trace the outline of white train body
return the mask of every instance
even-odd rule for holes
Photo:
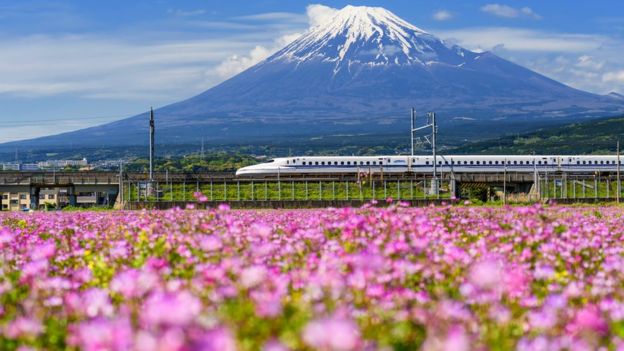
[[[286,175],[313,174],[346,174],[369,173],[429,173],[433,171],[433,156],[316,156],[276,158],[268,162],[241,168],[236,172],[236,176],[269,176],[281,174]],[[443,173],[451,172],[462,173],[500,172],[506,171],[513,172],[531,172],[536,169],[540,172],[548,172],[565,171],[581,173],[598,172],[613,172],[617,170],[617,157],[613,155],[600,155],[596,156],[574,155],[561,156],[547,155],[532,155],[528,156],[506,155],[440,155],[436,157],[438,172]]]

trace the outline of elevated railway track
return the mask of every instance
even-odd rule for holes
[[[238,177],[232,172],[187,173],[155,172],[151,182],[148,173],[136,172],[0,172],[0,194],[28,194],[31,208],[39,208],[41,191],[57,188],[65,192],[68,205],[80,205],[79,198],[96,198],[95,205],[115,205],[119,208],[162,208],[196,201],[195,192],[205,193],[204,206],[226,202],[238,207],[313,207],[328,203],[332,206],[356,205],[373,200],[382,201],[389,197],[418,205],[463,198],[478,198],[484,201],[517,196],[528,201],[551,199],[590,201],[619,198],[620,183],[614,172],[518,172],[458,173],[444,172],[439,174],[440,194],[434,194],[429,191],[433,180],[430,173],[355,174],[287,175],[252,177]]]

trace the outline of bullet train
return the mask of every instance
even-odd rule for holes
[[[236,176],[275,176],[279,175],[324,174],[393,173],[429,173],[433,171],[433,156],[315,156],[275,158],[268,162],[241,168],[236,171]],[[474,173],[481,172],[526,172],[530,171],[547,172],[565,171],[581,173],[606,172],[615,172],[617,168],[617,155],[568,155],[564,156],[542,155],[437,155],[436,160],[438,172]]]

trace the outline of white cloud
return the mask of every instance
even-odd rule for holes
[[[468,28],[450,31],[432,31],[449,42],[454,43],[474,51],[491,51],[504,58],[575,88],[601,94],[605,94],[611,91],[624,91],[624,80],[620,80],[620,73],[624,71],[624,61],[619,60],[619,53],[624,45],[624,41],[616,38],[601,35],[570,33],[560,33],[504,27],[485,27],[481,28]]]
[[[220,78],[225,79],[229,78],[245,70],[262,61],[297,38],[302,34],[296,33],[283,36],[274,41],[273,45],[270,47],[260,46],[256,46],[250,50],[246,55],[232,55],[217,66],[215,70]]]
[[[509,18],[527,17],[535,19],[541,19],[541,16],[536,13],[529,7],[524,7],[519,9],[506,5],[498,4],[494,3],[492,4],[488,4],[481,7],[481,11],[487,13],[500,17]]]
[[[250,49],[247,53],[232,55],[219,64],[215,70],[218,76],[224,79],[229,78],[247,69],[260,62],[290,43],[299,37],[302,33],[298,32],[283,35],[274,40],[270,46],[265,46],[257,45]],[[317,4],[307,5],[306,11],[307,21],[309,25],[308,29],[327,23],[335,14],[339,10],[323,5]],[[279,18],[293,20],[293,14],[285,13],[269,13],[250,16],[245,16],[244,18],[256,20],[262,20]]]
[[[66,94],[85,97],[94,97],[114,95],[132,100],[138,96],[167,97],[174,99],[192,95],[202,88],[216,83],[219,77],[206,77],[207,64],[220,62],[226,57],[226,53],[247,47],[247,43],[234,40],[191,40],[175,42],[142,43],[91,36],[34,36],[25,38],[0,40],[0,47],[4,48],[0,56],[0,75],[2,79],[0,86],[0,96],[33,97]]]
[[[306,11],[307,16],[309,21],[310,27],[313,27],[325,24],[339,11],[338,9],[318,4],[312,4],[307,6]]]
[[[611,83],[624,83],[624,70],[618,70],[620,71],[609,72],[605,73],[602,77],[602,81],[604,82]]]
[[[439,21],[446,21],[451,19],[454,17],[452,13],[446,10],[439,10],[433,14],[433,19]]]
[[[469,49],[478,50],[491,50],[496,47],[503,47],[508,50],[513,51],[554,52],[585,52],[598,49],[609,39],[599,35],[556,33],[506,27],[485,27],[481,28],[468,28],[457,30],[435,32],[440,36],[452,42],[456,42]]]
[[[307,16],[301,14],[286,12],[271,12],[265,13],[243,16],[235,17],[235,19],[241,20],[264,21],[277,21],[296,22],[300,22],[305,23],[307,20]]]
[[[577,60],[576,65],[577,67],[594,69],[595,70],[599,70],[603,68],[605,64],[605,61],[597,61],[596,59],[589,55],[581,55]]]
[[[521,7],[521,12],[526,16],[530,17],[534,19],[541,19],[542,17],[538,14],[534,12],[531,8],[527,7],[523,7],[522,9]]]
[[[205,14],[208,12],[207,11],[203,9],[191,10],[171,9],[170,8],[167,12],[170,14],[177,16],[186,17],[200,16]]]

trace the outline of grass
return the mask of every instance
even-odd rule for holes
[[[402,180],[404,181],[386,181],[364,182],[360,184],[356,182],[320,181],[313,182],[295,181],[284,181],[279,183],[275,181],[252,181],[203,184],[157,184],[159,190],[158,196],[148,196],[146,201],[195,201],[194,192],[202,192],[211,201],[297,200],[383,200],[390,198],[401,200],[435,198],[435,196],[425,193],[425,186],[429,189],[430,183],[425,184],[421,181]],[[138,201],[138,194],[136,184],[132,184],[130,189],[126,189],[125,195],[128,200],[128,190],[130,193],[129,201]],[[440,198],[450,198],[449,184],[445,182],[440,185]],[[141,193],[141,200],[145,201],[144,195]]]

